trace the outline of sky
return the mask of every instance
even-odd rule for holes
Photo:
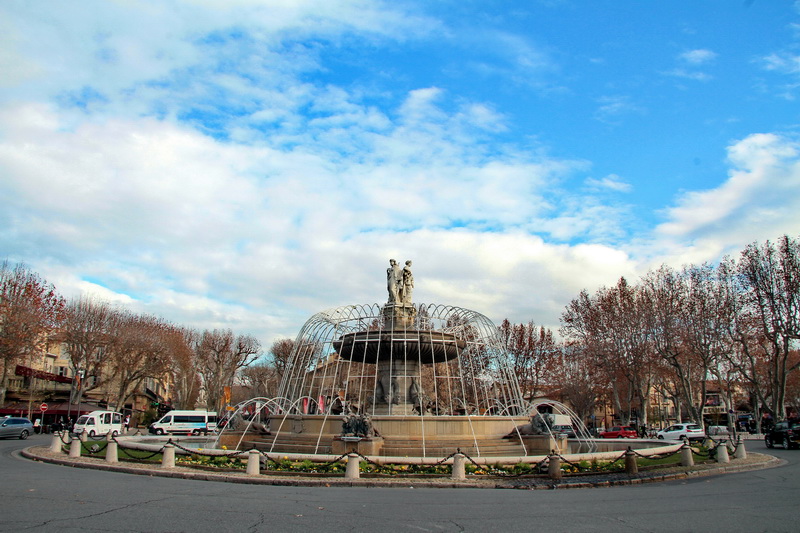
[[[564,308],[583,288],[592,292],[623,277],[633,280],[663,263],[677,268],[737,255],[747,244],[800,233],[800,3],[783,0],[677,0],[663,3],[628,0],[416,0],[269,0],[51,1],[3,0],[0,9],[0,259],[27,264],[69,298],[88,296],[198,329],[226,328],[258,338],[265,350],[278,338],[293,338],[312,314],[341,305],[385,303],[388,259],[413,260],[416,303],[460,306],[479,311],[498,324],[505,318],[557,328]]]

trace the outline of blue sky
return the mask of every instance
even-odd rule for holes
[[[504,318],[556,327],[564,306],[584,287],[592,291],[623,276],[634,279],[656,265],[712,262],[753,242],[800,233],[800,3],[778,0],[640,1],[289,1],[33,2],[9,0],[0,3],[0,212],[0,255],[40,272],[67,296],[88,294],[198,328],[228,327],[257,336],[266,347],[279,337],[293,337],[310,314],[340,305],[386,301],[384,272],[390,258],[415,261],[416,301],[474,308],[498,323]]]

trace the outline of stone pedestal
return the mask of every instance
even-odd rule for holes
[[[384,305],[382,312],[386,324],[385,329],[394,330],[409,330],[414,329],[414,322],[416,315],[416,310],[412,304],[392,303]]]
[[[380,437],[364,438],[359,440],[344,438],[337,436],[332,440],[332,453],[335,455],[342,455],[346,453],[358,453],[365,456],[372,456],[379,455],[384,443],[384,439]]]
[[[376,394],[378,401],[374,414],[414,415],[414,406],[418,401],[422,394],[419,384],[420,366],[417,361],[397,358],[399,359],[379,361],[377,365],[377,372],[378,382],[376,386]]]
[[[561,453],[568,452],[568,446],[567,437],[563,435],[558,434],[553,436],[547,435],[522,435],[521,439],[529,455],[534,455],[549,454],[552,450]]]

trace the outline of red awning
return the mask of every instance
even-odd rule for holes
[[[35,369],[21,365],[17,365],[15,369],[15,375],[34,377],[42,380],[63,383],[71,383],[72,379],[68,377],[55,374],[41,370]]]
[[[48,418],[52,417],[67,416],[77,416],[97,410],[103,410],[98,405],[85,403],[71,405],[67,402],[56,402],[48,401],[48,410],[43,414]],[[0,415],[20,416],[27,417],[29,407],[28,402],[10,402],[0,409]],[[39,408],[41,402],[33,402],[30,406],[32,416],[38,417],[42,414]]]

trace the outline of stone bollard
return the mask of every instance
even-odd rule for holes
[[[352,453],[347,455],[347,459],[348,457],[346,468],[345,479],[357,479],[360,477],[359,462],[359,455]]]
[[[734,459],[746,459],[747,453],[745,447],[744,440],[739,435],[737,446],[734,453]]]
[[[247,465],[246,474],[249,476],[256,476],[260,475],[260,455],[259,451],[255,449],[251,449],[248,453]]]
[[[625,470],[626,474],[638,474],[638,466],[635,452],[629,447],[625,455]]]
[[[56,453],[61,452],[62,448],[61,433],[59,432],[54,432],[51,442],[50,449],[51,452]]]
[[[691,446],[685,444],[680,448],[681,458],[681,466],[686,466],[690,467],[694,466],[693,452]]]
[[[84,431],[82,431],[79,435],[78,437],[81,442],[87,442],[88,440],[88,432]]]
[[[726,441],[720,441],[720,442],[715,449],[716,451],[716,463],[728,463],[730,462],[727,445]]]
[[[561,460],[559,456],[555,454],[551,454],[549,457],[548,466],[548,474],[551,479],[556,480],[560,480],[562,477],[561,464]]]
[[[451,479],[460,480],[465,479],[465,455],[460,453],[456,453],[453,458],[453,463],[452,470]]]
[[[82,442],[80,438],[75,438],[70,441],[69,457],[74,458],[78,458],[81,456],[82,446]]]
[[[107,443],[105,458],[106,462],[111,463],[118,463],[118,443],[114,440],[109,440]]]
[[[166,469],[175,467],[175,449],[174,445],[170,444],[166,444],[163,449],[162,456],[162,462],[161,467]]]

